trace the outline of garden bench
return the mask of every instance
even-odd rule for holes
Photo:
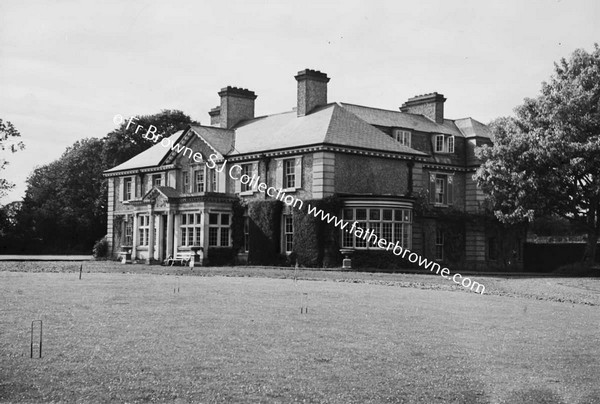
[[[187,265],[191,259],[192,252],[177,252],[174,257],[168,257],[166,261],[166,265],[168,265],[172,266],[177,262],[181,265]]]

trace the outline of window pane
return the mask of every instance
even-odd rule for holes
[[[229,225],[229,215],[227,214],[221,214],[221,224],[224,225]]]
[[[356,209],[356,220],[366,220],[367,216],[366,209]]]
[[[358,237],[357,236],[355,241],[356,243],[356,247],[366,247],[366,241],[363,239]],[[365,230],[367,229],[366,222],[359,222],[357,226]],[[364,238],[364,231],[362,235]],[[357,209],[357,213],[358,215],[358,211]],[[365,214],[366,216],[366,211]]]
[[[370,209],[369,212],[369,219],[372,220],[380,220],[380,209]]]
[[[344,209],[343,214],[343,219],[346,220],[353,220],[353,209]]]
[[[188,215],[184,214],[182,216],[182,223],[180,224],[185,225],[187,224],[187,216]]]
[[[209,230],[208,237],[209,241],[208,239],[209,246],[217,246],[218,234],[218,228],[214,227],[210,227]]]
[[[394,223],[394,234],[393,241],[396,242],[398,241],[403,247],[407,247],[403,244],[402,235],[402,224],[400,223]]]
[[[383,212],[383,220],[390,221],[392,220],[392,210],[390,209],[384,209]]]
[[[181,231],[181,245],[185,246],[187,241],[187,228],[182,228]]]
[[[196,214],[195,217],[196,218],[195,221],[196,224],[201,224],[201,214]]]
[[[195,240],[194,244],[196,245],[200,245],[202,244],[201,235],[201,227],[196,227],[195,229],[194,227],[195,236]]]
[[[389,241],[388,242],[393,240],[392,235],[392,223],[390,222],[385,222],[383,223],[382,224],[382,233],[381,237],[387,241]]]
[[[397,221],[402,221],[402,210],[396,209],[398,210],[394,210],[394,220]]]
[[[223,246],[229,246],[229,229],[227,228],[221,228],[221,234],[220,245]]]
[[[214,224],[218,224],[219,216],[219,214],[214,213],[210,213],[212,214],[209,214],[209,224],[213,225]]]

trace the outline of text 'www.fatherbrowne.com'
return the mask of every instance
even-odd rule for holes
[[[347,228],[350,223],[320,209],[312,206],[308,202],[307,209],[309,214],[354,235],[354,236],[403,258],[414,264],[417,263],[421,267],[452,281],[457,284],[477,293],[483,294],[485,290],[484,285],[456,273],[451,276],[450,269],[442,268],[437,262],[429,260],[410,250],[401,246],[398,241],[394,243],[381,238],[371,229],[366,230],[358,226],[358,222],[351,223],[350,229]],[[160,139],[161,145],[184,155],[189,154],[189,158],[198,163],[204,162],[208,169],[213,169],[220,173],[226,169],[228,162],[227,158],[221,162],[216,154],[210,154],[208,161],[204,161],[203,156],[198,152],[194,153],[192,149],[184,145],[172,143],[171,139],[156,133],[157,128],[152,125],[143,133],[145,128],[138,124],[135,133],[142,129],[142,137],[156,142]],[[302,209],[304,205],[303,201],[292,195],[286,194],[283,190],[268,185],[260,180],[260,176],[255,174],[251,177],[245,174],[239,175],[242,171],[242,166],[233,163],[227,172],[230,178],[279,200],[294,208]],[[116,115],[113,120],[115,124],[124,123],[122,115]],[[126,131],[136,118],[130,117]]]

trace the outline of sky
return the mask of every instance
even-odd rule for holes
[[[485,123],[497,117],[509,115],[526,98],[538,95],[541,84],[553,73],[553,63],[581,48],[591,51],[595,42],[600,42],[600,4],[597,0],[541,1],[513,0],[491,1],[379,1],[375,0],[311,1],[50,1],[4,0],[0,2],[0,119],[12,122],[20,132],[27,149],[17,153],[0,155],[11,163],[0,174],[17,185],[0,204],[23,198],[27,177],[35,168],[57,159],[76,140],[91,137],[101,138],[115,128],[114,115],[156,114],[164,109],[179,109],[203,124],[210,124],[208,111],[219,104],[218,90],[230,84],[256,91],[256,116],[292,110],[296,103],[296,72],[308,68],[326,72],[331,79],[328,86],[328,102],[344,102],[396,110],[410,97],[435,91],[446,95],[445,116],[451,119],[471,117]]]

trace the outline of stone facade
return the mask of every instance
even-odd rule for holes
[[[225,87],[219,93],[221,104],[210,111],[211,126],[193,126],[169,138],[171,143],[185,146],[202,158],[197,161],[190,152],[179,152],[161,144],[104,173],[108,178],[108,238],[114,256],[145,262],[160,262],[183,253],[191,254],[203,264],[247,260],[252,217],[248,217],[248,209],[238,214],[235,207],[275,199],[274,190],[281,190],[299,200],[308,201],[334,197],[342,203],[338,218],[375,230],[380,237],[400,242],[403,246],[455,269],[518,269],[522,267],[523,229],[505,228],[485,214],[483,194],[472,178],[479,163],[475,156],[475,147],[492,143],[486,126],[472,119],[449,120],[444,117],[444,96],[436,93],[410,98],[397,112],[343,103],[327,103],[327,74],[307,69],[295,76],[298,88],[297,108],[293,111],[259,118],[254,117],[255,92],[234,87]],[[293,210],[287,206],[273,224],[281,228],[276,241],[280,246],[278,254],[284,257],[295,252],[298,220],[292,220]],[[331,237],[334,249],[347,248],[367,254],[377,248],[339,230],[339,237]],[[257,181],[246,185],[239,180],[244,175]]]

